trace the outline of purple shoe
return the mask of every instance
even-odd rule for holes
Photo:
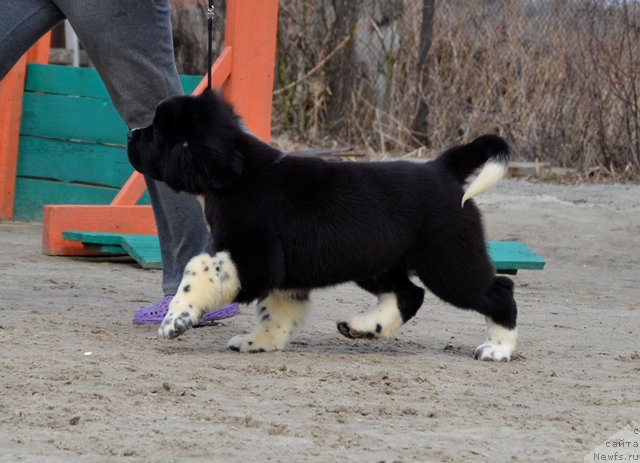
[[[136,312],[131,323],[138,324],[160,324],[166,315],[170,304],[173,298],[173,295],[167,295],[150,306],[139,308]],[[239,306],[236,302],[225,307],[212,312],[206,312],[195,326],[201,326],[210,324],[216,321],[233,317],[239,313]]]

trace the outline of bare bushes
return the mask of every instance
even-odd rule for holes
[[[520,0],[506,2],[485,0],[436,2],[432,41],[423,93],[419,89],[419,53],[421,33],[422,1],[358,0],[281,0],[274,114],[275,130],[302,141],[318,144],[333,142],[363,145],[376,152],[412,150],[419,146],[418,139],[426,140],[427,149],[436,149],[465,140],[486,131],[500,132],[513,142],[521,159],[549,161],[559,165],[583,168],[598,166],[612,171],[640,170],[640,5],[637,1],[559,0],[540,1]],[[422,97],[429,110],[423,137],[411,130]]]

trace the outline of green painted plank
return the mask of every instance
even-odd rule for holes
[[[47,179],[70,183],[79,183],[120,188],[134,171],[128,160],[125,147],[90,143],[73,142],[65,140],[50,139],[20,136],[17,176],[24,177]]]
[[[109,204],[118,192],[115,188],[89,186],[17,177],[16,182],[16,192],[14,206],[14,219],[24,221],[42,221],[42,206],[49,204]]]
[[[29,64],[27,68],[27,74],[25,84],[25,90],[64,95],[74,95],[98,98],[108,98],[109,96],[104,85],[97,72],[94,68],[77,68],[68,66],[33,64]]]
[[[62,238],[73,241],[79,241],[86,245],[88,244],[96,246],[116,246],[120,247],[135,260],[142,268],[149,269],[159,269],[162,267],[160,249],[158,237],[154,235],[121,234],[113,233],[69,231],[65,231]]]
[[[79,68],[67,66],[34,64],[29,64],[25,84],[25,90],[62,95],[72,95],[96,98],[109,98],[108,93],[95,68]],[[191,93],[201,80],[202,76],[181,75],[180,77],[185,93]]]
[[[78,241],[85,243],[100,245],[120,246],[122,242],[122,236],[126,234],[98,232],[72,231],[63,231],[63,237],[65,240]],[[145,236],[154,236],[152,235],[142,235]]]
[[[520,242],[494,242],[487,242],[489,254],[497,270],[516,270],[520,269],[535,270],[542,270],[545,265],[545,261],[528,247]]]
[[[111,101],[107,99],[80,97],[63,95],[34,93],[28,92],[23,95],[23,109],[20,130],[20,134],[42,137],[85,141],[99,143],[113,144],[125,146],[128,128],[116,111]]]
[[[16,177],[16,185],[14,207],[14,219],[21,221],[42,221],[43,212],[42,207],[49,204],[109,204],[115,196],[119,190],[115,188],[65,183],[46,180]],[[150,204],[149,194],[145,194],[137,204],[142,205]]]
[[[87,98],[47,94],[25,93],[23,100],[23,111],[20,129],[21,135],[27,135],[68,140],[79,140],[100,143],[126,145],[127,126],[118,115],[110,101],[106,99]]]
[[[157,236],[139,235],[129,235],[123,238],[122,246],[135,261],[144,269],[162,269],[162,262],[159,241]]]
[[[87,243],[107,245],[120,245],[137,261],[145,268],[159,268],[161,261],[158,236],[86,232],[68,232],[62,233],[65,239]],[[487,242],[489,253],[497,270],[501,273],[515,274],[517,270],[540,270],[544,268],[545,261],[524,244],[519,242]]]
[[[204,76],[192,75],[180,75],[180,78],[184,93],[187,94],[191,94],[202,80]]]

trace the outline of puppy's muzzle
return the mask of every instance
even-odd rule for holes
[[[133,128],[132,130],[131,128],[127,134],[127,138],[128,142],[131,142],[134,138],[137,131],[142,130],[139,128]]]

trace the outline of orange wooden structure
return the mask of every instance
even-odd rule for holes
[[[8,219],[12,218],[15,188],[15,181],[17,165],[19,131],[22,112],[22,102],[23,92],[26,75],[26,67],[28,62],[34,62],[44,64],[48,63],[51,33],[47,33],[19,60],[0,83],[0,219]]]
[[[228,0],[227,7],[224,48],[211,68],[213,88],[222,87],[224,95],[234,106],[252,132],[265,141],[270,139],[272,96],[274,77],[278,0]],[[61,232],[71,230],[146,234],[157,234],[151,207],[135,205],[146,189],[142,174],[134,172],[110,204],[103,206],[53,205],[45,206],[43,220],[43,252],[53,255],[86,255],[91,253],[78,242],[64,240]],[[28,60],[45,62],[48,55],[48,38],[45,49],[41,42],[22,59],[0,85],[0,219],[11,218],[17,161],[19,128],[26,64]],[[206,88],[207,82],[206,76],[193,93],[197,94]]]

